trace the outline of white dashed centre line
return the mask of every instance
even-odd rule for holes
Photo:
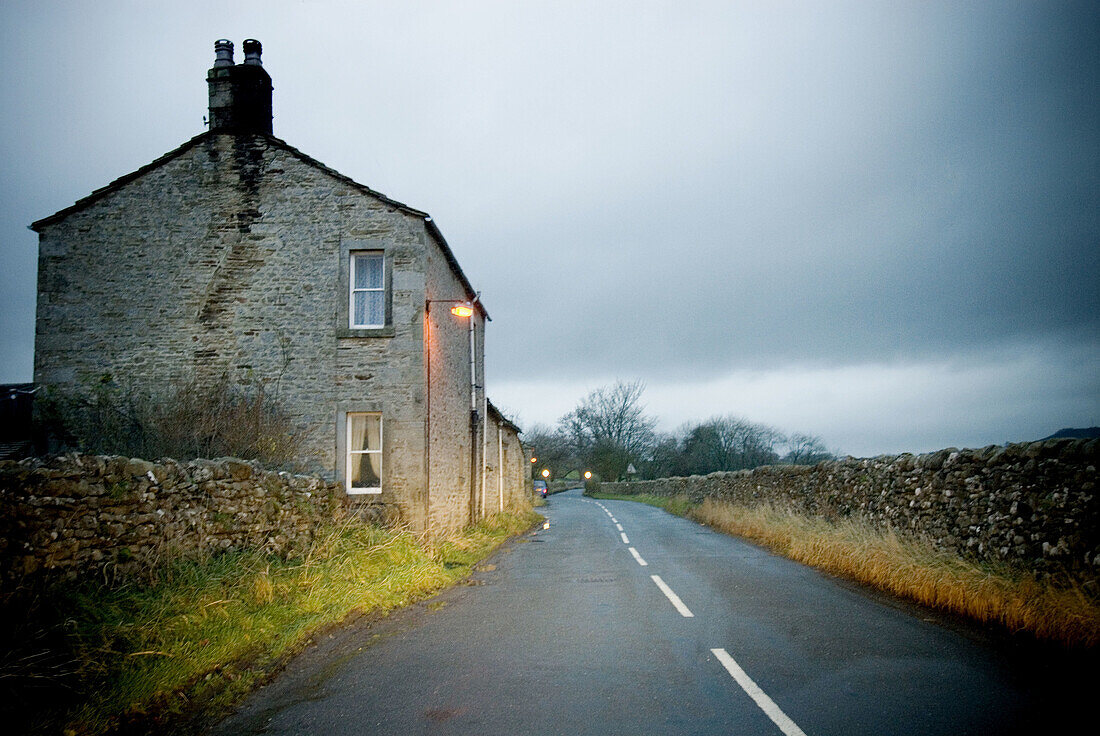
[[[651,578],[659,588],[663,592],[680,614],[684,617],[693,617],[694,615],[683,602],[659,576],[651,574]]]
[[[713,654],[737,683],[782,732],[786,736],[807,736],[804,732],[771,700],[723,648],[710,649]],[[652,580],[682,616],[686,618],[695,617],[675,592],[657,575],[651,575]],[[623,527],[609,510],[602,504],[597,504],[609,517],[616,526],[624,543],[630,544]],[[628,550],[640,566],[649,566],[633,546]]]
[[[717,648],[710,650],[741,687],[779,728],[787,736],[806,736],[804,732],[767,696],[724,649]]]

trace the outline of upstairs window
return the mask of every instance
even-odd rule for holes
[[[386,326],[385,271],[385,260],[382,252],[358,252],[350,254],[349,272],[350,278],[349,329],[380,328]]]
[[[347,446],[346,473],[345,477],[347,493],[353,494],[381,493],[382,457],[382,418],[380,413],[364,413],[347,413]]]

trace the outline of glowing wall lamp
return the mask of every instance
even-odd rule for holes
[[[464,304],[458,304],[451,308],[451,313],[456,316],[463,318],[468,318],[473,316],[474,312],[473,307],[468,304],[462,303]]]

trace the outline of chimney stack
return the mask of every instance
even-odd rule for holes
[[[261,60],[262,47],[259,41],[252,39],[243,42],[245,57],[243,64],[233,64],[233,43],[228,40],[222,39],[215,42],[216,59],[207,76],[209,92],[209,127],[211,131],[217,130],[236,133],[272,133],[272,89],[271,78],[263,68]]]

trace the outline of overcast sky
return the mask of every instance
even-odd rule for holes
[[[0,171],[0,383],[31,380],[37,238],[26,226],[202,133],[214,40],[258,40],[274,84],[274,135],[354,179],[433,216],[492,315],[487,348],[489,395],[523,424],[552,423],[589,390],[620,379],[646,382],[645,402],[665,430],[723,413],[820,436],[831,449],[860,456],[1037,439],[1063,427],[1100,425],[1100,4],[1093,2],[596,2],[201,2],[0,0]]]

